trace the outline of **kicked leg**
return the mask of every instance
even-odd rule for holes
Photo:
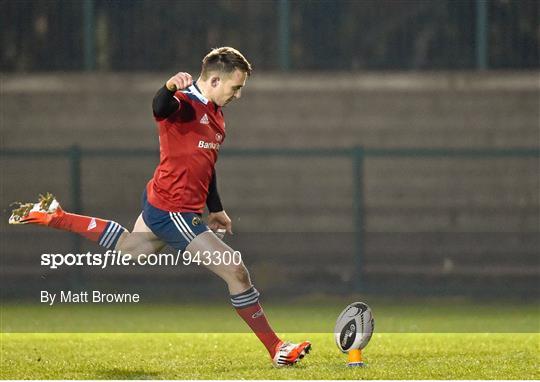
[[[56,199],[52,194],[39,195],[39,201],[36,203],[16,203],[20,206],[13,210],[11,217],[9,219],[9,224],[32,224],[41,225],[76,233],[108,249],[114,249],[120,236],[127,230],[119,224],[111,220],[105,220],[100,218],[75,214],[64,211]]]
[[[140,215],[137,220],[132,233],[116,222],[95,217],[74,214],[64,211],[56,199],[51,193],[40,195],[38,203],[18,203],[19,207],[14,209],[9,220],[9,224],[34,224],[41,225],[76,233],[108,249],[122,250],[122,252],[133,254],[137,251],[141,253],[154,253],[162,249],[165,244],[151,232]]]

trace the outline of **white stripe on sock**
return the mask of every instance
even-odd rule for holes
[[[99,242],[99,245],[104,246],[104,243],[107,241],[111,231],[114,227],[114,222],[111,221],[108,225],[107,229],[105,233],[102,237]]]
[[[238,303],[232,302],[232,305],[235,307],[242,307],[247,305],[251,305],[257,302],[258,301],[258,297],[248,301],[246,301],[242,303]]]
[[[104,246],[107,248],[109,248],[111,244],[114,240],[115,236],[117,233],[121,228],[122,227],[118,224],[114,222],[115,227],[111,232],[108,239],[105,241]]]
[[[258,297],[259,295],[259,294],[256,290],[251,293],[247,295],[238,297],[232,297],[231,300],[235,302],[240,303],[246,300],[252,299],[254,297]]]

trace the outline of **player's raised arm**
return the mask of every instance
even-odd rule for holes
[[[154,115],[155,117],[163,119],[168,117],[178,109],[179,105],[179,101],[174,97],[174,93],[178,90],[184,89],[192,85],[193,82],[192,77],[189,73],[180,72],[170,78],[162,88],[160,88],[154,97],[152,106]]]

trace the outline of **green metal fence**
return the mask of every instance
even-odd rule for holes
[[[211,47],[227,45],[238,47],[250,58],[258,70],[335,70],[396,69],[400,70],[538,68],[538,49],[539,39],[537,31],[539,4],[537,0],[440,0],[436,1],[414,0],[365,0],[361,1],[339,0],[231,0],[174,1],[170,0],[87,0],[75,1],[53,0],[0,0],[0,23],[3,27],[0,43],[0,69],[9,71],[80,70],[171,70],[181,64],[183,68],[193,70],[199,67],[201,57]]]
[[[308,149],[265,148],[255,149],[224,149],[220,155],[226,157],[264,158],[275,157],[306,158],[304,157],[346,158],[350,160],[352,164],[353,209],[354,217],[355,250],[354,248],[356,290],[360,291],[364,289],[361,284],[364,260],[364,243],[366,215],[365,210],[365,184],[370,181],[364,175],[365,158],[439,158],[472,159],[540,158],[540,148],[472,149],[411,148],[405,149],[352,147],[341,149],[326,149],[322,148]],[[44,149],[6,149],[1,152],[3,158],[60,158],[69,160],[72,209],[74,213],[84,213],[81,183],[81,163],[85,160],[95,158],[124,158],[147,157],[158,158],[158,152],[153,149],[119,149],[111,150],[82,148],[78,146],[74,146],[58,150]],[[77,250],[81,249],[80,236],[73,235],[73,247]]]

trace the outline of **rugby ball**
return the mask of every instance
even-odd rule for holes
[[[344,353],[346,353],[353,349],[362,349],[366,347],[372,336],[374,328],[374,320],[372,312],[370,308],[367,304],[360,302],[355,302],[346,307],[338,317],[335,325],[334,334],[337,347]]]

